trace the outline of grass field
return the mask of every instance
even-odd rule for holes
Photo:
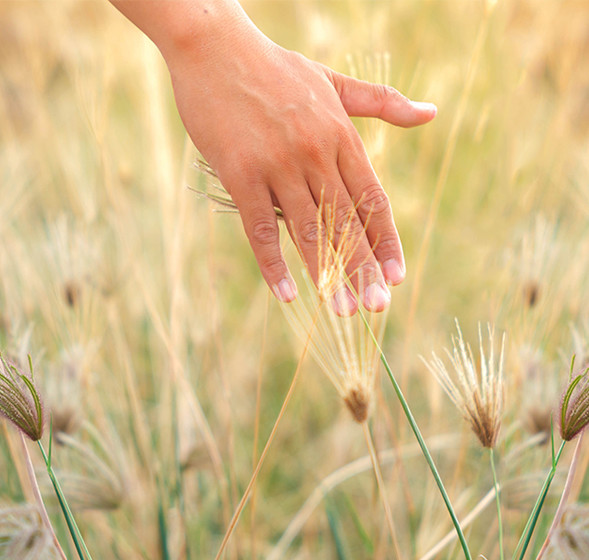
[[[211,179],[192,166],[197,157],[176,113],[167,71],[155,47],[104,0],[0,1],[0,351],[23,364],[30,353],[45,406],[53,418],[55,467],[93,559],[214,559],[297,372],[296,382],[248,501],[223,555],[229,559],[395,559],[383,501],[390,506],[402,559],[464,558],[456,538],[436,549],[453,525],[386,375],[381,370],[369,425],[380,459],[385,491],[377,485],[362,431],[311,356],[300,362],[303,347],[263,282],[237,216],[213,212],[215,207],[188,188],[206,189]],[[497,359],[501,333],[506,332],[502,426],[495,449],[506,557],[511,557],[550,466],[550,419],[565,386],[573,353],[578,367],[589,362],[589,5],[582,0],[261,1],[242,2],[255,23],[275,41],[345,73],[395,86],[410,97],[437,103],[439,115],[427,126],[405,131],[374,121],[355,121],[387,194],[405,247],[408,279],[393,291],[382,346],[431,450],[460,520],[475,511],[465,533],[474,558],[500,559],[497,515],[488,455],[422,361],[451,347],[457,317],[466,340],[477,350],[479,325],[494,324]],[[0,440],[0,558],[21,558],[43,534],[35,513],[18,507],[33,499],[17,431],[3,421]],[[589,479],[585,480],[589,449],[580,447],[577,466],[569,481],[568,509],[545,559],[589,558]],[[564,489],[575,444],[566,447],[529,548],[529,558],[537,557]],[[39,482],[57,535],[69,559],[77,557],[37,450],[30,446]],[[294,271],[302,267],[285,234],[284,247]],[[58,558],[50,543],[35,558]],[[28,543],[16,557],[12,549],[24,540]]]

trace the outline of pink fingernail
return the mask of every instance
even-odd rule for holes
[[[296,299],[297,293],[297,289],[295,284],[293,280],[286,278],[280,281],[277,285],[272,286],[272,290],[275,296],[279,301],[287,303],[291,302]]]
[[[368,311],[375,312],[383,311],[390,303],[391,297],[389,290],[379,283],[374,282],[367,287],[364,292],[364,305]]]
[[[437,113],[437,106],[432,103],[427,102],[411,101],[411,105],[416,109],[420,111],[425,111]]]
[[[347,287],[342,287],[334,294],[332,302],[333,308],[336,314],[341,317],[348,317],[353,315],[357,310],[357,303],[356,299]]]
[[[395,259],[389,259],[383,263],[382,268],[383,275],[387,284],[390,286],[394,286],[400,284],[404,280],[406,272],[404,264],[400,263]]]

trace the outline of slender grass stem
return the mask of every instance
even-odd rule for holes
[[[495,489],[491,488],[472,510],[466,515],[464,517],[462,521],[462,527],[465,528],[469,525],[494,501],[495,495]],[[447,546],[455,540],[457,536],[456,532],[452,530],[445,535],[439,542],[418,560],[432,560],[438,557],[439,553]]]
[[[577,442],[561,498],[556,512],[544,543],[539,553],[536,558],[536,560],[541,560],[547,549],[551,538],[562,518],[571,490],[573,481],[578,467],[584,432],[581,432]]]
[[[499,538],[500,560],[504,560],[503,530],[503,525],[502,520],[500,498],[500,493],[495,464],[494,449],[489,447],[489,453],[491,469],[492,470],[494,487],[497,511],[498,524]]]
[[[310,331],[295,371],[289,388],[270,434],[263,449],[259,459],[248,484],[230,522],[218,551],[214,560],[220,560],[232,534],[236,527],[242,512],[249,498],[267,454],[277,432],[279,424],[283,417],[289,402],[294,392],[295,385],[300,373],[304,359],[308,350],[312,332],[313,332],[318,315],[317,313],[312,328]]]
[[[68,504],[52,466],[51,459],[47,454],[40,440],[39,439],[38,444],[47,468],[47,472],[53,485],[54,489],[62,510],[80,560],[93,560],[88,550],[74,518],[73,514]]]
[[[517,546],[514,552],[512,559],[518,558],[518,560],[523,560],[544,503],[552,481],[556,472],[557,466],[565,445],[566,441],[563,441],[558,451],[553,457],[551,468],[546,478],[537,500],[533,508]],[[517,555],[518,549],[520,552],[518,557]]]
[[[270,292],[266,295],[263,327],[262,332],[262,340],[259,355],[258,368],[256,386],[256,399],[254,423],[254,437],[252,455],[252,468],[255,468],[258,457],[258,453],[260,429],[260,424],[262,397],[262,385],[266,344],[267,338]],[[256,541],[257,537],[256,526],[256,489],[255,486],[252,490],[250,505],[251,518],[250,523],[250,552],[252,560],[257,557],[256,550]]]
[[[63,560],[68,560],[58,540],[50,520],[40,491],[32,462],[25,439],[24,433],[18,431],[24,452],[27,471],[33,493],[38,506],[39,512],[44,523],[52,536],[55,547]]]
[[[359,312],[371,338],[377,349],[380,355],[381,360],[390,379],[396,394],[407,419],[431,471],[445,504],[455,528],[465,556],[466,560],[472,560],[471,554],[459,521],[455,513],[452,505],[434,461],[430,453],[423,437],[410,409],[409,405],[404,396],[400,386],[391,370],[385,355],[368,322],[363,312],[360,309]]]
[[[396,557],[400,560],[404,557],[401,552],[390,506],[386,496],[384,481],[382,475],[371,432],[367,421],[362,423],[363,431],[371,460],[379,491],[385,512],[385,515],[389,529]]]

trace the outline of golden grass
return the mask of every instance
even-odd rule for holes
[[[101,444],[109,451],[107,465],[123,486],[117,509],[77,509],[80,527],[95,559],[211,558],[215,556],[282,405],[299,358],[287,323],[261,280],[237,217],[219,214],[185,187],[203,185],[207,179],[191,167],[197,155],[186,138],[174,107],[166,69],[155,48],[104,0],[1,1],[0,12],[0,348],[14,356],[32,355],[41,387],[57,416],[79,415],[63,445],[54,447],[56,468],[83,478],[94,472],[79,456],[84,447],[101,457]],[[588,318],[589,212],[589,44],[587,3],[576,1],[499,0],[490,11],[483,2],[273,1],[250,0],[243,5],[272,39],[342,71],[370,80],[381,77],[413,98],[436,102],[440,112],[434,122],[418,130],[398,130],[378,122],[355,121],[391,201],[406,253],[408,279],[394,291],[383,346],[394,370],[404,373],[407,394],[428,442],[450,433],[435,455],[460,517],[476,512],[466,532],[474,554],[498,557],[496,516],[485,500],[493,483],[480,450],[418,358],[444,346],[458,316],[466,340],[476,341],[476,323],[489,321],[509,336],[505,360],[505,410],[497,452],[507,551],[513,550],[550,460],[543,433],[530,434],[530,414],[539,408],[543,421],[563,388],[572,352],[589,352]],[[277,544],[283,558],[389,558],[392,543],[362,438],[337,394],[308,359],[257,478],[254,495],[228,543],[226,558],[266,558]],[[376,388],[370,424],[401,548],[409,559],[425,557],[452,528],[422,459],[406,451],[413,443],[384,379]],[[18,445],[0,437],[0,499],[19,503],[27,495]],[[582,448],[570,501],[584,500],[588,494],[583,475],[589,456]],[[50,509],[57,534],[70,558],[64,527]],[[440,557],[460,558],[460,550],[449,544]],[[552,487],[557,495],[565,481],[558,472]],[[363,461],[347,478],[333,475]],[[296,253],[287,242],[288,260],[298,267]],[[538,528],[537,552],[549,525]],[[548,514],[556,509],[555,498],[546,504]]]

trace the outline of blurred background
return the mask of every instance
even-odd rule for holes
[[[260,275],[237,216],[221,214],[187,187],[206,189],[209,179],[192,166],[197,157],[176,112],[167,70],[156,48],[105,0],[1,0],[0,5],[0,350],[16,359],[31,354],[58,442],[53,457],[94,558],[213,558],[275,420],[299,360],[300,347]],[[413,99],[435,102],[440,112],[431,124],[408,131],[373,121],[355,120],[375,168],[389,196],[405,249],[408,279],[394,291],[383,346],[435,454],[459,514],[466,515],[490,489],[491,479],[481,449],[419,359],[450,345],[456,316],[468,341],[477,346],[477,324],[490,322],[507,335],[504,430],[498,449],[500,479],[505,481],[506,544],[513,549],[551,458],[544,440],[574,352],[582,360],[589,358],[589,4],[583,0],[432,0],[400,1],[253,0],[242,3],[253,21],[275,42],[358,78],[390,84]],[[313,361],[308,359],[263,467],[256,488],[228,547],[227,558],[390,558],[383,514],[369,461],[343,473],[343,468],[366,455],[361,432]],[[385,378],[371,420],[405,558],[422,558],[452,528]],[[12,430],[3,425],[0,441],[0,509],[27,500],[28,492]],[[492,507],[483,510],[468,531],[473,553],[497,558],[497,527]],[[540,547],[564,479],[559,477],[535,547]],[[589,490],[580,475],[572,499],[584,503]],[[66,529],[50,502],[60,540],[67,544]],[[452,543],[437,558],[461,557]],[[285,235],[285,248],[294,267],[301,267]]]

